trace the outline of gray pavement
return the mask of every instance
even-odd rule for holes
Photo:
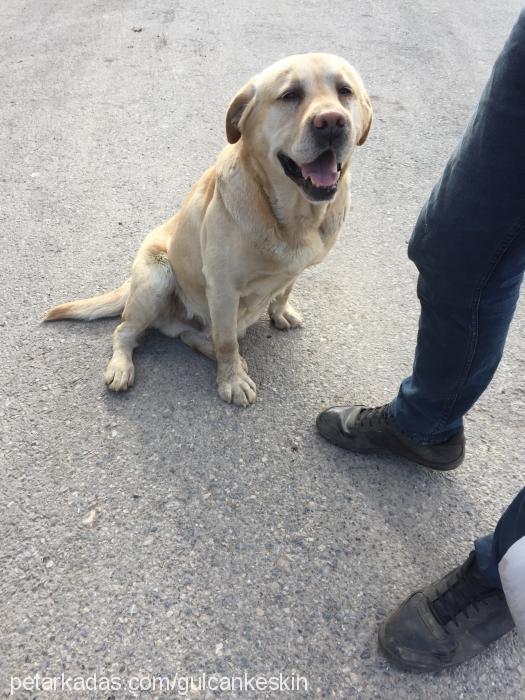
[[[406,257],[406,244],[418,211],[458,137],[521,5],[520,0],[428,0],[301,2],[214,2],[34,0],[24,3],[1,0],[1,281],[2,420],[0,698],[10,694],[10,677],[116,675],[123,681],[122,690],[18,691],[15,697],[136,698],[124,685],[137,674],[301,674],[310,688],[294,697],[409,699],[525,698],[525,656],[515,633],[460,669],[439,675],[406,675],[392,668],[376,652],[376,627],[386,614],[415,587],[447,571],[469,553],[473,536],[487,532],[523,482],[524,359],[523,304],[518,311],[501,366],[490,388],[467,418],[467,462],[453,474],[437,474],[394,460],[353,457],[322,442],[312,427],[317,410],[336,401],[384,402],[410,369],[418,316],[414,270]],[[194,181],[224,144],[224,115],[229,99],[250,75],[284,54],[323,49],[345,56],[359,68],[370,91],[376,116],[369,142],[355,155],[352,211],[342,238],[327,261],[301,278],[294,297],[307,322],[303,330],[285,335],[261,322],[242,343],[259,390],[258,404],[245,411],[225,405],[216,395],[212,365],[176,342],[153,333],[137,352],[137,386],[125,396],[108,395],[101,381],[115,320],[86,324],[38,325],[44,309],[55,303],[108,290],[124,277],[146,231],[172,214]],[[243,691],[214,694],[197,690],[190,697],[293,697],[293,693]]]

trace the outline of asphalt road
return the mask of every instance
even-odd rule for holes
[[[318,409],[341,400],[380,403],[391,398],[411,365],[418,316],[414,269],[406,258],[406,244],[418,211],[458,137],[521,5],[518,0],[376,0],[214,2],[33,0],[23,3],[1,0],[1,289],[2,443],[0,625],[0,697],[10,695],[10,677],[117,675],[124,685],[136,675],[297,674],[307,678],[310,689],[294,696],[398,699],[525,698],[525,657],[515,633],[464,667],[439,675],[407,675],[392,668],[376,652],[376,629],[383,616],[414,589],[447,571],[467,556],[474,536],[489,531],[524,479],[524,306],[519,307],[497,378],[467,419],[467,462],[453,474],[436,474],[396,460],[353,457],[322,442],[312,426]],[[229,99],[250,75],[285,54],[321,49],[344,55],[360,69],[372,97],[376,118],[369,142],[356,154],[353,170],[353,207],[341,240],[326,262],[301,278],[293,299],[307,320],[303,330],[285,335],[261,321],[242,344],[259,391],[257,405],[245,411],[225,405],[216,394],[212,364],[171,339],[152,334],[136,353],[137,385],[127,395],[109,395],[101,381],[115,321],[39,325],[44,310],[52,304],[109,289],[126,276],[137,247],[148,229],[172,215],[192,184],[225,142],[224,115]],[[136,694],[124,689],[40,693],[19,690],[15,697],[134,698]],[[245,691],[219,697],[290,697],[293,693]],[[191,697],[217,696],[197,690]]]

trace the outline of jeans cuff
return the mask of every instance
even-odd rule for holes
[[[502,585],[499,573],[498,566],[499,562],[494,560],[493,551],[493,533],[484,537],[476,539],[474,544],[476,553],[476,563],[481,574],[496,587],[502,589]]]

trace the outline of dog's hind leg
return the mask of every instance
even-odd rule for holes
[[[140,337],[147,328],[154,326],[157,318],[164,313],[174,289],[175,279],[173,271],[165,253],[156,251],[146,251],[137,258],[133,266],[130,292],[122,316],[122,322],[115,330],[113,336],[113,355],[107,366],[104,377],[109,388],[114,391],[124,391],[133,385],[135,372],[132,356]]]
[[[279,295],[270,303],[268,311],[271,320],[277,329],[284,330],[288,330],[294,328],[300,328],[303,324],[303,320],[301,316],[293,307],[289,302],[289,296],[293,286],[293,282]]]
[[[201,331],[193,330],[186,330],[180,335],[180,339],[188,346],[204,355],[213,361],[216,361],[216,357],[214,347],[211,338]]]
[[[203,332],[191,329],[184,332],[180,335],[180,339],[187,345],[207,357],[211,360],[216,362],[216,356],[213,343],[210,337]],[[241,356],[241,365],[246,373],[248,371],[248,365],[244,357]]]

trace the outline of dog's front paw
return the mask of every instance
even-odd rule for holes
[[[105,382],[110,390],[117,392],[124,391],[133,385],[135,372],[133,363],[131,361],[120,358],[112,358],[108,364],[104,376]]]
[[[275,310],[270,310],[270,317],[274,325],[281,330],[289,330],[295,328],[300,328],[303,324],[303,320],[301,316],[292,306],[288,304],[283,309]]]
[[[221,399],[229,403],[233,403],[239,406],[245,407],[255,402],[256,398],[256,387],[255,383],[243,369],[228,378],[218,378],[218,391]]]

